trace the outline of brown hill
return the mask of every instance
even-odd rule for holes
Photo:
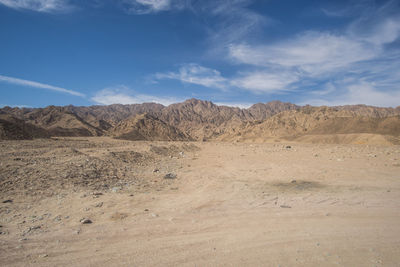
[[[0,117],[0,140],[21,140],[26,139],[43,138],[47,138],[51,135],[44,129],[33,125],[22,120],[16,118],[9,115],[1,114]]]
[[[211,102],[194,99],[190,99],[181,103],[177,103],[166,107],[160,104],[150,103],[122,105],[78,107],[72,106],[58,107],[52,106],[37,109],[27,108],[22,109],[6,107],[0,110],[0,114],[6,114],[41,128],[46,129],[51,136],[98,136],[112,133],[113,135],[126,134],[131,125],[135,130],[131,134],[131,139],[150,140],[154,138],[169,140],[175,136],[179,141],[182,136],[196,140],[233,140],[246,141],[257,140],[264,141],[275,137],[294,138],[305,135],[312,135],[370,133],[398,136],[399,132],[397,119],[394,117],[400,115],[400,107],[394,108],[384,108],[361,105],[330,107],[297,106],[293,104],[276,101],[256,104],[247,109],[216,105]],[[133,122],[131,118],[139,114],[147,114],[142,126]],[[151,129],[162,132],[149,133]]]
[[[341,109],[325,107],[317,107],[305,106],[298,110],[285,111],[271,117],[263,121],[257,121],[244,123],[239,127],[228,131],[218,138],[219,140],[258,141],[272,140],[275,138],[295,139],[307,135],[323,135],[346,134],[374,134],[387,135],[396,137],[400,137],[400,116],[385,117],[381,118],[376,117],[358,116],[359,113],[346,109]]]
[[[152,116],[148,114],[140,114],[128,119],[124,120],[120,122],[113,128],[108,132],[109,135],[119,139],[123,139],[137,141],[137,140],[158,141],[178,141],[191,140],[191,138],[176,128],[172,126],[167,124],[159,119]]]

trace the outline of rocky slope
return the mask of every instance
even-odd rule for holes
[[[388,135],[396,137],[400,135],[399,125],[400,107],[394,108],[384,108],[361,105],[326,107],[299,106],[289,103],[274,101],[267,103],[257,103],[247,109],[216,105],[212,102],[195,99],[190,99],[183,102],[165,106],[153,103],[126,105],[93,106],[83,107],[68,106],[62,107],[49,106],[45,108],[31,109],[24,109],[6,107],[0,110],[0,114],[7,115],[44,130],[48,136],[98,136],[107,135],[134,140],[215,140],[236,141],[256,140],[263,141],[277,137],[291,139],[306,135],[349,134],[362,133]]]
[[[191,140],[191,138],[176,128],[166,123],[161,120],[150,115],[145,113],[133,117],[120,122],[108,132],[108,135],[112,136],[119,139],[123,139],[137,141],[137,140],[160,141],[185,141]]]
[[[28,139],[41,138],[47,138],[51,135],[44,129],[31,124],[27,123],[23,120],[18,119],[12,116],[4,114],[0,114],[0,140],[13,140],[11,139],[18,140]]]

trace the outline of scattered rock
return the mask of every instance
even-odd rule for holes
[[[92,222],[90,219],[84,218],[79,221],[83,224],[91,224]]]
[[[114,193],[116,193],[122,189],[121,187],[114,187],[110,190]]]
[[[167,173],[164,177],[164,179],[173,179],[177,178],[177,175],[174,173]]]
[[[43,258],[48,257],[48,254],[41,254],[40,253],[39,258]]]
[[[291,208],[291,206],[285,205],[280,205],[281,208]]]
[[[95,192],[93,193],[92,194],[93,198],[97,198],[102,195],[104,194],[100,192]]]
[[[30,227],[23,232],[22,235],[23,236],[36,230],[40,229],[42,227],[40,225],[36,226]]]
[[[146,208],[146,209],[143,210],[146,211],[146,212],[150,210]]]
[[[286,149],[291,149],[291,147],[292,146],[288,145],[287,144]]]
[[[100,203],[95,204],[95,207],[99,208],[103,206],[103,202],[98,202]]]
[[[291,183],[296,183],[297,181],[296,180],[292,180]]]
[[[155,169],[154,168],[153,173],[158,173],[159,171],[159,169]]]
[[[11,203],[14,201],[10,199],[8,199],[1,202],[4,203]]]
[[[115,221],[122,220],[128,217],[128,214],[127,213],[115,212],[116,213],[112,214],[111,219]]]

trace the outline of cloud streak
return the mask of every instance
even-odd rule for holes
[[[85,97],[85,95],[79,92],[59,87],[41,83],[33,81],[25,80],[17,78],[6,76],[0,75],[0,82],[4,82],[17,85],[32,87],[36,88],[49,90],[68,94],[81,97]]]
[[[35,11],[40,12],[48,13],[59,12],[64,12],[69,11],[73,8],[72,7],[68,2],[67,0],[0,0],[0,4],[1,4],[13,9],[20,10],[22,9]]]
[[[152,103],[159,103],[167,106],[168,105],[178,102],[183,101],[183,99],[171,97],[164,97],[154,96],[143,94],[137,94],[126,86],[121,85],[121,86],[106,88],[97,92],[91,99],[95,103],[103,105],[120,104],[129,104]]]
[[[196,84],[199,85],[211,88],[215,88],[225,90],[227,85],[227,79],[223,77],[219,71],[196,64],[190,63],[192,64],[186,64],[179,68],[179,72],[156,73],[155,78],[159,80],[162,79],[173,79],[178,80],[184,83]]]
[[[181,0],[121,0],[124,5],[127,12],[130,13],[140,15],[148,14],[157,13],[174,9],[179,10],[185,8],[185,1]]]

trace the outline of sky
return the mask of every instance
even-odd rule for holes
[[[80,106],[155,102],[167,105],[191,98],[206,100],[219,104],[246,108],[255,103],[277,100],[299,104],[328,105],[363,104],[388,107],[400,106],[400,0],[394,0],[301,0],[129,0],[0,0],[0,106],[35,107],[72,104]]]

